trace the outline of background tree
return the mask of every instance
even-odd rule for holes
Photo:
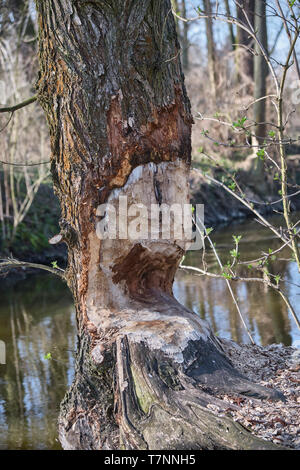
[[[182,55],[182,64],[184,72],[188,71],[189,67],[189,44],[188,33],[189,27],[188,23],[184,23],[183,26],[183,33],[182,46],[183,50]],[[187,11],[186,4],[186,0],[182,0],[181,3],[182,14],[185,18],[186,17]]]
[[[234,30],[233,25],[232,23],[228,23],[229,34],[230,42],[233,51],[234,49],[235,51],[235,42],[236,42]],[[227,17],[231,17],[231,10],[229,2],[229,0],[224,0],[226,12]]]
[[[256,102],[254,105],[254,120],[257,124],[255,132],[257,141],[262,144],[266,136],[266,100],[261,98],[265,97],[267,93],[267,87],[268,65],[256,41],[255,45],[254,68],[254,98]],[[255,29],[257,38],[268,55],[268,43],[266,17],[266,4],[265,0],[255,1]]]
[[[262,99],[267,95],[267,87],[268,65],[258,44],[258,42],[255,42],[254,71],[254,109],[255,135],[253,139],[254,151],[255,156],[253,169],[255,180],[261,184],[261,190],[265,192],[265,177],[263,160],[257,157],[257,148],[264,143],[266,136],[266,99]],[[265,0],[256,0],[255,3],[255,22],[254,22],[256,34],[258,40],[266,52],[267,57],[268,55],[268,42],[266,16],[266,4]]]
[[[185,73],[189,68],[189,37],[188,39],[189,23],[179,23],[176,18],[176,28],[178,37],[181,47],[182,66]],[[176,0],[172,0],[172,6],[173,10],[185,18],[187,14],[186,0],[182,0],[180,1]]]
[[[0,123],[1,137],[0,160],[0,218],[1,224],[0,241],[1,251],[13,251],[17,243],[23,244],[27,241],[33,242],[34,246],[44,247],[48,240],[43,234],[35,235],[23,222],[31,207],[39,188],[49,175],[49,167],[45,164],[49,159],[49,149],[46,123],[40,106],[36,103],[15,112],[14,103],[34,102],[34,85],[38,69],[36,33],[36,28],[28,2],[23,0],[14,0],[10,2],[4,1],[0,7]],[[2,113],[6,110],[10,114]]]
[[[203,8],[205,12],[208,16],[205,19],[206,30],[207,52],[207,57],[209,76],[209,81],[211,86],[212,94],[216,98],[218,81],[217,71],[216,56],[216,52],[214,36],[213,27],[212,9],[211,0],[203,0]]]
[[[251,54],[251,48],[253,51],[254,43],[253,38],[243,29],[237,26],[237,32],[236,39],[237,43],[236,52],[237,80],[245,81],[248,85],[252,82],[254,75],[254,57],[252,52]],[[236,18],[243,23],[254,28],[254,20],[255,0],[244,0],[240,2],[236,2]]]

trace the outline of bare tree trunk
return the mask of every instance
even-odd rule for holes
[[[187,22],[183,22],[183,26],[182,45],[182,62],[183,70],[186,71],[189,69],[189,44],[188,35],[189,23]],[[186,1],[182,0],[181,3],[181,13],[183,18],[187,17],[186,5]]]
[[[254,122],[258,124],[255,127],[255,137],[253,138],[254,154],[256,154],[258,149],[257,146],[262,145],[266,136],[266,100],[261,98],[265,97],[267,93],[267,86],[268,66],[260,49],[257,43],[255,43],[254,74],[254,99],[257,100],[254,105]],[[267,53],[268,50],[267,24],[266,21],[266,4],[265,0],[255,0],[255,29],[257,37]],[[256,182],[259,183],[261,193],[266,192],[266,178],[263,159],[255,158],[252,171]]]
[[[179,11],[179,9],[178,0],[171,0],[171,5],[172,7],[175,11],[177,14]],[[178,38],[180,39],[180,30],[178,24],[179,26],[179,21],[177,17],[175,17],[176,30]]]
[[[228,22],[229,34],[231,46],[233,51],[235,50],[235,41],[236,41],[234,32],[233,25],[232,23]],[[231,17],[231,12],[229,2],[229,0],[224,0],[225,2],[226,14],[228,18]]]
[[[34,36],[35,33],[34,24],[31,17],[29,13],[29,0],[8,0],[8,6],[9,12],[13,12],[13,21],[18,24],[19,33],[18,31],[19,36],[24,35]],[[5,0],[4,1],[5,6]]]
[[[182,52],[181,57],[182,55],[182,62],[183,70],[185,71],[189,69],[189,42],[188,38],[189,22],[179,22],[178,18],[175,18],[176,28],[177,35],[181,46]],[[187,18],[186,4],[185,0],[182,0],[179,5],[178,0],[171,0],[172,6],[175,11],[179,13],[182,18]]]
[[[237,67],[237,79],[247,81],[251,83],[253,81],[254,71],[254,62],[253,55],[248,49],[253,49],[254,45],[252,39],[246,31],[240,28],[237,28],[237,38],[236,36],[237,44],[236,51],[237,57],[236,61]],[[238,2],[237,3],[237,19],[246,24],[249,28],[249,22],[254,28],[254,20],[255,0],[243,0]],[[248,84],[247,89],[248,92],[252,93],[251,86]]]
[[[142,203],[147,207],[156,202],[172,203],[188,201],[188,179],[191,149],[190,138],[192,118],[182,76],[174,21],[169,0],[149,0],[80,2],[37,0],[40,30],[40,64],[39,99],[46,113],[50,129],[52,152],[52,176],[62,209],[61,232],[69,248],[68,282],[76,303],[79,338],[75,380],[62,403],[59,424],[60,439],[65,449],[161,449],[272,448],[272,444],[256,438],[228,418],[218,418],[205,407],[216,400],[202,388],[232,391],[263,397],[278,398],[278,393],[251,383],[235,371],[206,323],[175,300],[172,293],[174,275],[184,252],[182,246],[174,240],[149,239],[144,241],[129,239],[99,240],[95,231],[97,206],[108,201],[112,203],[122,196],[127,196],[130,202]]]
[[[206,27],[207,48],[208,64],[209,78],[211,86],[213,96],[216,97],[217,91],[217,86],[218,80],[216,62],[216,54],[214,37],[213,28],[213,22],[212,17],[208,17],[205,19]],[[203,4],[204,10],[208,15],[212,15],[212,8],[210,0],[203,0]]]
[[[260,49],[256,42],[255,47],[256,54],[254,61],[254,81],[255,85],[254,94],[254,99],[257,100],[267,95],[267,84],[268,66]],[[266,4],[265,0],[260,0],[255,2],[255,29],[257,37],[267,53],[268,50],[267,26],[266,19]],[[257,124],[256,129],[256,137],[259,143],[263,143],[266,136],[266,127],[265,123],[266,119],[266,100],[263,99],[256,102],[254,106],[254,120]]]

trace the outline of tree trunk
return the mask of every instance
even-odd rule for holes
[[[189,44],[188,35],[189,23],[187,22],[183,22],[183,26],[182,45],[182,66],[185,73],[189,68]],[[183,18],[187,17],[186,5],[186,1],[182,0],[181,3],[181,14]]]
[[[233,51],[235,50],[235,36],[233,26],[233,24],[228,22],[229,36],[230,40],[230,44]],[[229,19],[232,16],[231,13],[229,2],[229,0],[225,0],[226,15]]]
[[[216,54],[214,37],[213,28],[213,21],[211,16],[208,16],[205,20],[206,28],[207,50],[208,67],[210,83],[213,97],[215,98],[217,93],[217,87],[218,81],[216,61]],[[212,8],[210,0],[203,0],[203,4],[204,10],[207,15],[212,15]]]
[[[254,99],[258,101],[254,105],[254,122],[257,123],[255,127],[255,137],[253,137],[254,153],[255,157],[252,171],[255,182],[259,184],[261,194],[266,193],[266,177],[264,165],[264,161],[256,156],[259,145],[263,145],[266,135],[266,100],[261,98],[265,97],[267,93],[267,87],[268,65],[257,43],[255,43],[254,74]],[[265,0],[255,0],[255,29],[257,37],[267,53],[268,50],[267,24],[266,21],[266,4]]]
[[[236,53],[237,57],[236,61],[237,67],[237,80],[248,82],[246,93],[253,93],[254,62],[253,55],[249,49],[253,49],[254,45],[252,37],[244,30],[240,28],[237,28],[237,42]],[[237,2],[237,19],[249,27],[249,22],[254,28],[254,20],[255,0],[245,0]]]
[[[181,46],[182,52],[182,66],[184,71],[187,71],[189,68],[189,42],[188,37],[189,23],[185,22],[179,21],[177,17],[175,17],[176,30],[179,41]],[[171,0],[172,6],[176,13],[178,13],[182,18],[186,18],[187,16],[186,8],[186,4],[185,0],[181,0],[180,5],[178,0]]]
[[[257,100],[267,95],[267,84],[268,66],[264,57],[257,43],[256,42],[255,47],[256,54],[254,61],[254,81],[255,85],[254,94],[254,99]],[[256,35],[261,44],[267,53],[268,50],[267,26],[266,19],[266,4],[265,0],[255,1],[255,27]],[[266,100],[262,99],[254,104],[254,120],[257,124],[256,129],[256,137],[258,142],[262,144],[266,136]]]
[[[99,239],[96,234],[97,206],[108,201],[112,203],[122,196],[127,196],[129,202],[142,203],[149,208],[151,203],[187,202],[191,146],[190,137],[192,118],[182,76],[174,21],[169,0],[60,1],[38,0],[40,55],[41,74],[38,85],[39,99],[48,118],[52,149],[51,166],[54,185],[61,204],[61,233],[68,246],[69,258],[67,278],[75,299],[78,327],[78,348],[75,379],[62,404],[59,421],[60,440],[65,449],[199,449],[226,448],[272,448],[272,444],[259,440],[230,419],[217,417],[205,407],[216,400],[207,390],[231,391],[260,397],[279,398],[277,393],[249,382],[234,369],[206,323],[178,303],[172,295],[172,284],[176,270],[184,252],[184,246],[174,240]]]

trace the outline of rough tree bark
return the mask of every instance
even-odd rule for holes
[[[189,42],[188,35],[189,23],[187,22],[183,22],[183,29],[182,50],[182,65],[184,72],[188,70],[189,68]],[[183,18],[186,18],[187,16],[186,2],[187,1],[183,0],[181,2],[181,14]]]
[[[128,202],[144,203],[148,208],[151,203],[161,202],[170,203],[188,201],[188,179],[191,149],[190,138],[192,119],[181,70],[174,21],[169,0],[59,0],[37,0],[40,33],[39,50],[41,71],[38,86],[39,99],[49,122],[52,151],[52,173],[55,189],[61,204],[61,234],[68,246],[69,258],[67,278],[75,299],[78,325],[78,348],[75,379],[62,404],[59,421],[60,440],[65,449],[155,449],[272,448],[272,444],[259,440],[230,419],[217,417],[206,408],[206,404],[217,402],[225,408],[212,394],[214,389],[242,393],[259,397],[280,398],[277,393],[249,382],[234,369],[206,323],[178,303],[172,295],[172,282],[184,249],[177,241],[116,239],[99,241],[94,227],[97,222],[96,209],[99,203],[115,201],[121,195],[128,195]]]

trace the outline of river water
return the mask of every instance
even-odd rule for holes
[[[6,364],[0,364],[0,449],[59,449],[60,445],[57,438],[56,423],[60,402],[72,381],[76,343],[76,329],[74,309],[71,297],[66,286],[58,279],[51,275],[40,274],[31,276],[9,288],[5,286],[0,287],[0,340],[6,344]],[[217,335],[240,342],[249,342],[249,338],[244,330],[224,280],[195,276],[179,270],[174,285],[174,293],[179,301],[208,321]],[[299,346],[300,342],[300,333],[284,303],[276,292],[265,289],[264,285],[250,282],[232,283],[234,291],[251,332],[256,342],[263,345],[274,343]],[[243,235],[240,244],[242,260],[256,259],[262,251],[275,250],[279,244],[270,232],[253,221],[248,221],[219,230],[212,236],[224,264],[230,258],[229,252],[233,247],[232,235]],[[286,249],[277,261],[270,264],[269,270],[285,279],[283,287],[295,309],[300,314],[299,301],[300,289],[296,286],[300,281],[296,265],[287,259],[290,255]],[[202,252],[189,252],[183,263],[195,266],[201,266]],[[217,272],[216,263],[211,252],[207,251],[208,268]],[[252,274],[247,266],[240,273],[244,276]]]

